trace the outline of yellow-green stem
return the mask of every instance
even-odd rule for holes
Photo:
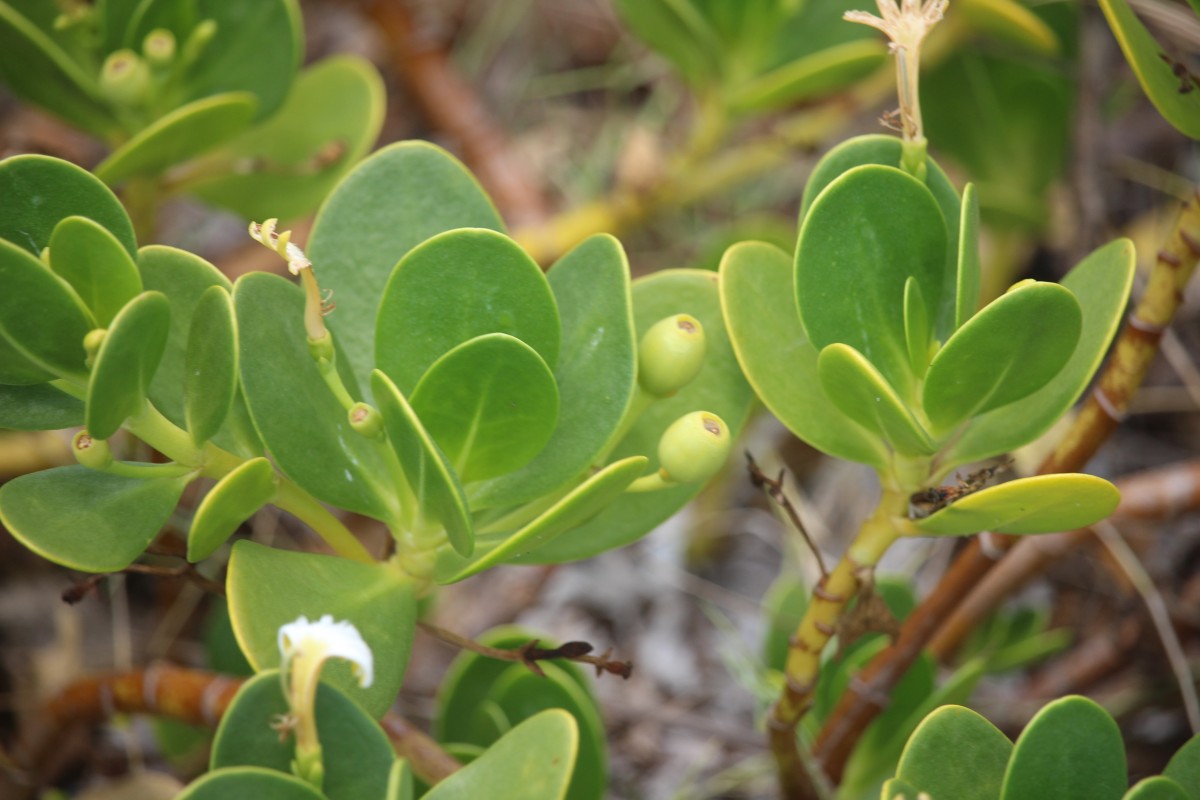
[[[315,531],[334,551],[343,557],[364,563],[373,564],[377,561],[353,534],[329,511],[310,495],[289,480],[281,477],[273,502],[277,507],[294,515]]]

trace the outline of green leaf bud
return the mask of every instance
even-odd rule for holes
[[[383,419],[381,413],[376,409],[365,402],[357,402],[347,411],[350,424],[354,430],[365,437],[372,438],[379,437],[383,429]]]
[[[660,439],[658,449],[660,472],[665,479],[679,483],[703,482],[712,477],[726,462],[731,445],[731,439],[728,427],[718,415],[703,411],[697,411],[682,416],[669,426]]]
[[[88,332],[83,339],[83,345],[85,352],[85,362],[90,369],[107,335],[107,329],[101,328],[97,328]]]
[[[671,395],[692,381],[703,367],[706,351],[706,339],[703,327],[698,319],[686,314],[678,314],[655,323],[644,335],[639,346],[638,361],[638,380],[643,389],[654,396],[663,397]]]
[[[185,69],[193,65],[200,57],[217,32],[218,25],[213,19],[205,19],[196,25],[188,36],[182,48],[180,55],[180,65]]]
[[[173,33],[166,29],[155,29],[144,38],[142,48],[144,56],[151,66],[160,69],[169,66],[174,59],[176,51],[176,41]]]
[[[112,454],[107,441],[93,438],[86,430],[81,430],[72,438],[72,450],[79,464],[97,470],[104,470],[111,466],[113,462]]]
[[[124,107],[131,107],[143,104],[148,97],[151,81],[149,69],[145,61],[132,50],[124,49],[113,52],[105,61],[100,76],[100,88],[103,95],[114,105]]]

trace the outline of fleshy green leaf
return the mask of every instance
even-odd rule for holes
[[[106,328],[125,304],[142,292],[142,282],[134,260],[115,236],[100,224],[84,217],[72,216],[64,219],[55,226],[50,239],[50,268],[68,283],[91,312],[98,327]]]
[[[1132,244],[1123,238],[1103,246],[1088,256],[1065,277],[1061,285],[1073,292],[1082,312],[1082,326],[1079,341],[1070,359],[1051,382],[1023,400],[991,411],[974,420],[950,450],[945,460],[947,468],[960,464],[984,460],[1032,441],[1051,427],[1083,392],[1099,365],[1120,323],[1134,275],[1134,253]]]
[[[389,775],[389,780],[386,795],[386,800],[414,800],[414,794],[413,773],[410,765],[405,759],[397,758],[394,762]]]
[[[964,190],[961,203],[961,216],[958,231],[956,308],[954,330],[965,324],[979,310],[981,290],[981,264],[979,236],[980,232],[980,216],[978,194],[973,184],[967,184]]]
[[[961,706],[950,705],[939,708],[925,718],[909,739],[897,768],[897,777],[908,783],[915,790],[928,793],[931,797],[944,797],[959,800],[994,800],[998,798],[1013,745],[997,728],[977,713]]]
[[[309,783],[289,773],[254,767],[232,767],[209,772],[191,784],[178,796],[176,800],[229,800],[233,798],[253,798],[257,800],[324,800],[324,796]]]
[[[910,277],[906,282],[904,289],[904,323],[906,347],[910,371],[918,379],[923,377],[929,362],[930,342],[929,338],[930,330],[927,310],[918,284],[915,279]]]
[[[77,464],[24,475],[0,486],[0,518],[11,533],[28,548],[51,561],[84,572],[116,572],[130,565],[153,540],[174,509],[190,477],[158,478],[123,477],[99,472]]]
[[[772,245],[748,241],[731,247],[722,261],[720,273],[721,303],[733,346],[745,375],[767,407],[796,435],[824,453],[881,468],[887,463],[887,454],[878,438],[849,418],[822,391],[817,374],[818,352],[808,341],[796,311],[792,286],[792,263],[787,254]]]
[[[100,439],[107,439],[117,432],[128,417],[138,412],[146,402],[149,386],[164,352],[170,328],[170,305],[165,296],[158,292],[146,291],[128,303],[114,319],[96,356],[88,386],[85,423],[90,435]]]
[[[1173,755],[1162,774],[1173,780],[1188,790],[1190,800],[1200,800],[1200,733],[1190,739]]]
[[[685,312],[699,320],[706,334],[707,350],[704,366],[696,378],[672,397],[654,402],[617,446],[607,461],[611,462],[635,455],[648,456],[650,470],[658,469],[657,446],[664,431],[682,415],[700,409],[717,415],[727,423],[731,437],[737,437],[748,415],[753,396],[739,369],[721,318],[716,274],[704,270],[665,270],[634,281],[632,290],[636,336],[640,339],[647,329],[665,317]],[[549,563],[586,557],[634,541],[671,515],[700,490],[700,484],[684,484],[670,489],[625,495],[569,536],[560,537],[521,559],[522,563]]]
[[[187,559],[196,562],[208,557],[232,535],[240,525],[274,497],[277,485],[274,469],[266,458],[256,458],[247,461],[224,476],[208,493],[195,511],[187,540]]]
[[[187,428],[195,445],[200,446],[214,436],[223,424],[236,397],[238,376],[237,347],[233,303],[229,293],[223,286],[212,286],[202,294],[192,314],[185,357],[185,389],[184,400]]]
[[[342,691],[378,719],[391,706],[401,685],[408,660],[416,617],[416,603],[412,583],[386,564],[368,565],[337,557],[279,550],[244,540],[234,544],[227,580],[230,613],[238,643],[257,671],[277,668],[280,663],[278,629],[302,615],[313,621],[326,614],[353,623],[371,650],[375,664],[373,685],[362,689],[345,661],[332,661],[324,666],[322,678]]]
[[[860,352],[904,395],[913,381],[908,366],[903,315],[904,285],[910,276],[916,279],[929,309],[942,309],[945,295],[954,289],[946,280],[947,234],[942,214],[932,194],[917,180],[896,168],[873,165],[855,167],[831,182],[812,205],[802,224],[796,255],[795,290],[801,321],[812,344],[819,349],[834,343],[846,343]]]
[[[361,800],[365,798],[381,798],[385,793],[395,754],[387,737],[377,723],[347,696],[323,681],[316,689],[315,713],[324,769],[322,795],[330,800]],[[213,770],[231,767],[261,767],[288,773],[295,758],[295,742],[292,737],[282,738],[266,721],[286,715],[289,709],[278,670],[271,670],[257,675],[242,686],[224,714],[213,743],[209,768]]]
[[[0,336],[6,340],[4,373],[17,373],[11,377],[34,376],[37,371],[86,380],[85,353],[82,340],[93,327],[90,315],[70,286],[27,252],[9,242],[0,240],[0,284],[4,289],[0,294]],[[15,355],[20,361],[12,360]]]
[[[636,343],[633,330],[628,263],[621,245],[613,237],[603,234],[589,238],[561,258],[546,274],[557,304],[562,326],[561,351],[554,371],[560,397],[558,424],[549,442],[531,462],[519,470],[472,488],[472,508],[482,508],[528,502],[566,485],[586,471],[617,434],[618,425],[632,397],[636,378]]]
[[[918,794],[916,789],[906,782],[898,778],[892,778],[885,782],[881,791],[881,800],[916,800]]]
[[[1180,132],[1194,139],[1200,139],[1200,94],[1190,90],[1192,86],[1174,73],[1173,61],[1164,59],[1164,48],[1155,40],[1136,16],[1125,0],[1100,0],[1100,6],[1127,60],[1133,69],[1144,91],[1162,116]],[[1190,91],[1180,91],[1186,86]]]
[[[818,375],[823,392],[850,418],[886,441],[898,452],[906,456],[929,455],[936,451],[936,446],[880,372],[860,353],[853,348],[843,344],[832,344],[822,350],[818,359]]]
[[[1120,730],[1111,716],[1095,702],[1080,696],[1068,696],[1047,704],[1029,723],[1017,741],[1007,768],[1000,800],[1119,800],[1127,787],[1126,759]]]
[[[492,478],[524,466],[542,449],[554,431],[558,414],[558,392],[552,372],[536,351],[520,340],[503,333],[481,335],[460,344],[441,356],[423,375],[412,393],[411,406],[463,482]]]
[[[303,320],[304,298],[300,288],[278,277],[263,273],[251,273],[240,278],[234,290],[242,387],[256,428],[281,471],[314,496],[336,506],[387,521],[396,518],[396,501],[383,451],[380,444],[359,434],[351,427],[346,411],[325,382],[308,347]]]
[[[0,385],[0,428],[20,430],[54,430],[83,425],[84,406],[81,401],[47,384],[30,385]]]
[[[1189,800],[1189,795],[1186,790],[1175,781],[1163,776],[1151,776],[1143,779],[1133,786],[1123,796],[1122,800]]]
[[[273,217],[287,220],[310,212],[326,197],[340,178],[364,156],[377,137],[382,121],[384,104],[383,85],[378,73],[370,63],[355,56],[333,56],[302,71],[282,108],[263,122],[190,165],[185,191],[255,221]],[[248,172],[242,166],[246,164],[254,165]]]
[[[554,709],[542,712],[513,728],[476,760],[437,784],[424,796],[426,800],[475,800],[481,796],[491,800],[563,800],[575,764],[579,738],[578,727],[572,717],[565,711]]]
[[[923,388],[923,406],[936,431],[945,432],[969,418],[1020,400],[1047,385],[1064,367],[1076,349],[1082,325],[1079,303],[1068,289],[1056,284],[1037,282],[1010,291],[988,305],[959,329],[939,351],[930,364]]]
[[[514,533],[497,541],[494,547],[477,549],[472,560],[446,553],[440,554],[435,570],[435,579],[442,583],[457,582],[492,566],[523,555],[574,529],[600,512],[619,497],[631,483],[643,474],[647,460],[643,457],[633,456],[609,465],[578,486],[564,497]]]
[[[213,148],[234,137],[249,125],[257,107],[256,97],[246,92],[230,92],[200,99],[172,111],[141,130],[136,135],[113,152],[95,168],[96,176],[108,183],[115,184],[139,175],[157,176],[168,168]]]
[[[1053,29],[1025,6],[1015,0],[970,0],[961,4],[960,13],[971,27],[995,37],[1047,55],[1057,55],[1060,49],[1060,43]]]
[[[322,206],[309,239],[307,253],[316,266],[323,287],[333,291],[338,309],[326,320],[348,356],[355,375],[365,383],[374,365],[376,323],[382,290],[399,259],[418,244],[439,233],[466,226],[503,230],[503,222],[479,185],[462,164],[441,149],[425,142],[407,142],[387,146],[362,162],[342,180]],[[427,299],[426,309],[441,308]]]
[[[874,40],[859,40],[836,45],[803,57],[755,78],[731,91],[729,105],[732,111],[742,113],[781,108],[820,96],[869,74],[886,61],[887,49],[881,42]]]
[[[652,48],[673,63],[687,81],[696,86],[702,86],[714,80],[723,70],[722,47],[715,30],[688,0],[617,0],[616,5],[622,19],[636,35]]]
[[[915,524],[922,533],[934,535],[962,535],[986,531],[1016,535],[1065,531],[1087,526],[1107,517],[1117,506],[1121,496],[1115,486],[1100,478],[1084,474],[1064,473],[1023,478],[976,492],[963,497]]]
[[[397,265],[383,293],[376,330],[375,353],[377,367],[389,375],[402,392],[410,392],[433,363],[461,343],[488,333],[506,333],[521,340],[535,350],[551,369],[556,365],[562,332],[553,295],[541,269],[514,241],[499,233],[485,229],[454,230],[431,238],[409,252]]]
[[[463,557],[470,556],[474,548],[474,534],[465,495],[456,474],[403,395],[382,371],[377,370],[372,374],[371,387],[380,409],[390,445],[396,453],[420,515],[443,525],[452,548]]]
[[[136,242],[131,223],[123,207],[109,188],[89,172],[69,162],[41,155],[19,155],[0,162],[0,239],[6,239],[37,256],[50,244],[53,230],[61,220],[71,216],[82,216],[93,220],[111,232],[132,256],[136,256]]]

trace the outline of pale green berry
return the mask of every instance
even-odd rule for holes
[[[660,439],[658,449],[660,472],[665,479],[679,483],[693,483],[706,481],[718,472],[727,459],[731,444],[731,437],[727,426],[720,417],[710,412],[698,411],[682,416],[669,426]]]
[[[671,395],[692,381],[703,367],[706,351],[706,339],[703,327],[698,319],[686,314],[678,314],[659,321],[648,330],[641,340],[638,356],[638,379],[642,388],[652,395],[662,397]]]
[[[358,402],[349,409],[348,416],[350,424],[354,430],[365,437],[372,438],[379,436],[383,429],[383,421],[382,416],[378,410],[366,403]]]
[[[143,54],[152,67],[161,68],[169,66],[176,56],[176,40],[172,32],[166,29],[155,29],[149,33],[143,41]]]
[[[149,69],[145,61],[132,50],[123,49],[114,52],[105,60],[100,76],[100,88],[105,97],[116,106],[127,107],[142,105],[148,98],[151,81]]]
[[[103,470],[112,465],[113,459],[109,445],[105,440],[93,438],[86,430],[81,430],[72,439],[72,450],[79,464],[94,469]]]

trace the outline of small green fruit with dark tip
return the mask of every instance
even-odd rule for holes
[[[697,319],[687,314],[678,314],[659,321],[648,330],[641,340],[638,356],[638,379],[642,388],[651,395],[663,397],[673,394],[693,380],[702,368],[706,353],[706,339],[703,327]]]
[[[698,411],[682,416],[669,426],[660,439],[658,449],[660,471],[665,479],[678,483],[693,483],[706,481],[719,471],[727,459],[731,444],[731,438],[728,427],[720,417],[710,412]]]
[[[348,416],[350,424],[355,431],[364,436],[370,438],[378,437],[383,430],[383,418],[378,410],[366,403],[358,402],[349,409]]]
[[[113,464],[113,457],[107,441],[94,438],[85,430],[81,430],[72,438],[72,450],[78,463],[89,468],[100,470],[104,470]]]
[[[124,49],[113,52],[105,61],[100,76],[100,88],[105,97],[113,104],[120,107],[133,107],[141,105],[147,100],[151,81],[149,68],[144,60],[132,50]]]

